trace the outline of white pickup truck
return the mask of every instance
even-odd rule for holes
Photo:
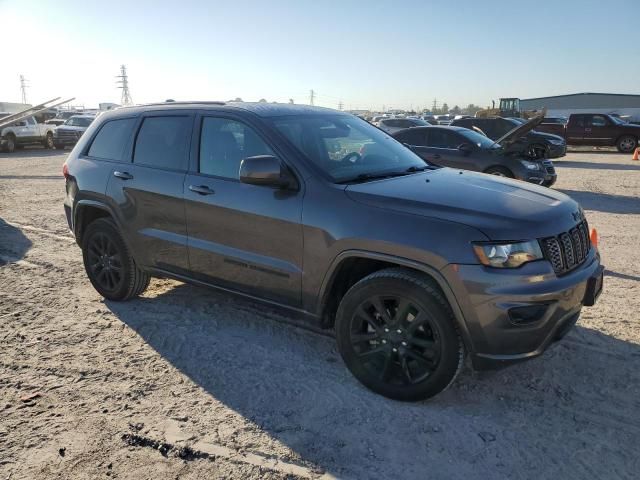
[[[17,148],[21,148],[26,145],[42,145],[46,148],[54,148],[54,142],[53,137],[55,126],[37,123],[34,117],[30,116],[0,129],[0,150],[11,153]],[[3,117],[10,115],[9,113],[0,113],[0,123]]]

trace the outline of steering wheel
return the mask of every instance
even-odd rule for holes
[[[362,159],[362,155],[360,153],[356,152],[350,152],[340,160],[340,163],[343,164],[350,162],[353,164],[357,163]]]

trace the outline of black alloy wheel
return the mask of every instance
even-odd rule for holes
[[[464,347],[456,326],[452,311],[440,290],[425,275],[400,268],[390,268],[373,273],[356,283],[343,297],[336,316],[336,334],[339,351],[348,368],[359,381],[372,390],[390,398],[406,401],[422,400],[431,397],[444,390],[452,383],[462,366],[464,355]]]
[[[103,290],[107,292],[116,292],[121,288],[124,279],[123,272],[123,265],[122,256],[114,242],[110,239],[108,235],[102,232],[95,232],[88,241],[87,259],[91,277],[100,287]]]

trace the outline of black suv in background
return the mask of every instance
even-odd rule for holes
[[[348,368],[360,382],[382,395],[401,400],[416,400],[433,396],[451,384],[469,354],[476,369],[494,367],[537,356],[574,326],[583,306],[593,305],[602,287],[602,267],[580,205],[561,193],[505,178],[426,165],[421,158],[382,131],[353,115],[315,107],[270,104],[174,103],[122,108],[99,116],[71,152],[62,170],[66,180],[65,214],[82,252],[87,277],[99,293],[111,301],[127,300],[144,292],[152,276],[168,277],[209,286],[286,308],[335,331],[339,350]]]
[[[508,153],[515,153],[529,159],[554,158],[558,158],[566,155],[566,142],[564,138],[556,135],[530,130],[523,136],[509,145]],[[489,118],[479,118],[471,117],[452,121],[451,126],[455,126],[479,130],[492,140],[496,140],[503,136],[511,130],[525,122],[518,119],[497,117]]]

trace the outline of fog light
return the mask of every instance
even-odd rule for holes
[[[508,312],[512,323],[519,325],[528,325],[540,321],[543,317],[547,310],[548,305],[543,304],[541,305],[531,305],[511,308]]]

